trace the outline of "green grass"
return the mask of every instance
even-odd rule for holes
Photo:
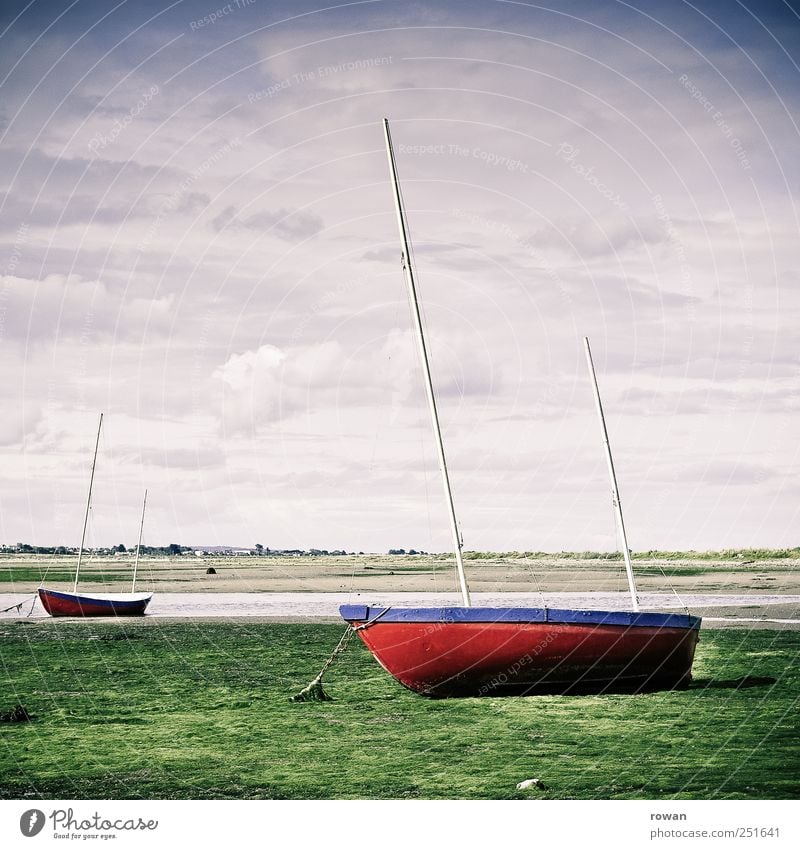
[[[45,565],[28,565],[23,561],[19,564],[6,564],[0,563],[0,583],[44,582],[48,586],[52,587],[58,585],[65,589],[72,586],[75,578],[75,568],[67,569],[60,565],[59,568],[47,569]],[[103,566],[87,568],[81,572],[82,580],[93,583],[104,582],[130,583],[132,576],[132,568],[128,566],[124,568],[104,564]]]
[[[0,568],[0,583],[7,583],[38,582],[42,581],[44,574],[44,570],[39,570],[34,568],[22,567]],[[74,569],[71,573],[63,570],[54,570],[47,574],[47,585],[62,584],[71,586],[75,576]]]
[[[537,776],[547,787],[537,798],[794,798],[800,787],[797,697],[800,632],[703,630],[695,665],[696,684],[688,691],[631,696],[547,697],[430,701],[406,691],[381,670],[357,639],[330,673],[331,703],[292,704],[287,700],[314,676],[343,631],[337,625],[291,625],[230,622],[165,624],[152,620],[106,623],[45,621],[24,624],[0,623],[1,714],[21,702],[35,718],[31,723],[0,724],[0,798],[528,798],[531,793],[515,791],[516,782]]]

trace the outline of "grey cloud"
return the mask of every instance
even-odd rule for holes
[[[93,222],[99,224],[116,224],[131,219],[154,218],[169,198],[175,197],[176,187],[187,181],[192,175],[177,168],[159,168],[130,161],[121,162],[105,159],[53,157],[36,150],[29,152],[12,150],[1,161],[0,176],[11,187],[0,198],[0,206],[4,213],[0,231],[14,232],[22,221],[32,228],[48,228]],[[169,207],[170,216],[196,214],[211,202],[208,194],[196,191],[181,192]],[[141,192],[145,185],[152,187],[145,195]],[[15,174],[18,165],[22,170]]]
[[[392,247],[384,247],[367,251],[362,254],[362,259],[382,263],[387,263],[393,261],[398,261],[402,251],[396,245]]]
[[[102,191],[123,176],[128,177],[133,184],[138,184],[157,175],[167,178],[181,177],[182,172],[177,169],[165,169],[152,165],[142,164],[132,160],[118,161],[100,156],[93,158],[87,156],[54,156],[38,148],[6,147],[0,168],[0,178],[19,192],[37,192],[43,188],[47,189],[49,194],[61,192],[68,196],[79,185],[86,191]]]
[[[27,435],[34,431],[41,421],[43,416],[43,412],[40,404],[29,401],[25,406],[15,406],[8,409],[0,419],[0,445],[6,446],[21,445],[26,439]]]
[[[141,337],[143,326],[154,332],[164,332],[170,327],[172,299],[168,296],[161,298],[138,298],[112,293],[101,282],[85,280],[73,275],[52,275],[41,280],[34,280],[17,277],[6,277],[3,281],[6,336],[20,343],[54,344],[70,340],[87,351],[97,339],[112,335],[116,338]]]
[[[651,221],[635,222],[621,217],[617,219],[588,218],[579,221],[555,222],[563,235],[562,248],[575,253],[582,258],[593,258],[616,255],[630,249],[639,249],[645,246],[661,244],[667,240],[662,227]],[[539,231],[530,238],[531,244],[550,243],[556,238],[555,234],[549,236]]]
[[[684,477],[721,486],[749,486],[760,483],[776,477],[775,470],[765,465],[745,462],[740,460],[714,460],[705,465],[699,465],[685,471]]]
[[[771,383],[756,384],[752,383],[745,387],[722,378],[712,383],[709,379],[697,380],[688,377],[679,385],[673,385],[670,389],[635,387],[625,389],[621,396],[628,403],[632,403],[644,415],[665,415],[710,414],[726,409],[732,412],[751,411],[755,410],[778,413],[792,413],[800,409],[800,398],[792,393],[790,381],[773,379]]]
[[[261,211],[244,217],[237,214],[235,206],[228,206],[212,220],[211,226],[217,232],[227,229],[246,229],[265,233],[273,232],[283,239],[294,241],[299,241],[317,235],[324,227],[324,222],[319,216],[309,212],[297,211],[281,208],[275,211]]]
[[[23,198],[18,193],[13,197],[6,196],[0,199],[4,212],[4,227],[0,224],[0,230],[9,233],[15,231],[22,222],[33,228],[51,228],[57,225],[63,227],[92,221],[98,224],[117,224],[122,221],[140,216],[144,213],[128,206],[115,204],[111,202],[100,204],[97,195],[90,193],[73,193],[61,203],[52,203],[45,201],[38,201],[32,206],[29,198]]]
[[[194,469],[207,469],[225,465],[225,453],[219,445],[210,445],[199,443],[196,447],[176,448],[165,447],[161,449],[154,447],[149,447],[138,452],[138,461],[145,466],[157,466],[169,469],[189,470]]]

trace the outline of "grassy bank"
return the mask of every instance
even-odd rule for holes
[[[0,798],[519,798],[530,795],[513,789],[518,781],[537,776],[547,785],[539,798],[791,798],[800,788],[797,705],[799,632],[704,631],[698,650],[693,688],[684,692],[621,696],[429,701],[406,691],[389,678],[356,640],[331,675],[332,704],[289,704],[288,698],[312,678],[342,632],[340,626],[257,624],[242,622],[164,624],[148,620],[123,623],[61,622],[49,620],[31,624],[0,623],[1,713],[21,702],[35,718],[31,723],[0,723]]]

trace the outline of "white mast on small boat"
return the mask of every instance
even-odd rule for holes
[[[451,533],[463,603],[466,608],[471,606],[470,595],[463,564],[462,548],[448,472],[432,381],[411,259],[407,226],[403,209],[388,119],[384,118],[384,131],[399,230],[403,246],[402,262],[411,303],[419,350],[423,366],[427,398],[437,445],[440,470],[442,475],[449,515]]]
[[[639,612],[639,603],[624,523],[618,486],[614,468],[608,435],[589,343],[588,337],[584,337],[584,343],[587,362],[592,381],[596,407],[599,418],[611,483],[613,500],[616,518],[622,541],[624,558],[632,604],[633,612]]]
[[[93,482],[95,471],[101,429],[102,427],[103,413],[100,413],[95,449],[91,472],[83,529],[76,570],[73,592],[77,592],[78,581],[82,558],[87,527],[91,501]]]
[[[147,496],[147,489],[145,489],[141,519],[140,528],[136,550],[135,560],[133,572],[133,579],[131,593],[135,592],[135,588],[138,564],[139,560],[142,536],[145,515]]]

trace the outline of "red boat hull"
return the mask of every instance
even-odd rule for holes
[[[602,624],[602,612],[593,612],[592,621],[454,621],[445,617],[437,621],[388,621],[372,608],[361,621],[344,616],[356,626],[366,623],[357,633],[382,666],[403,685],[418,693],[434,697],[520,695],[540,693],[625,692],[679,688],[691,681],[691,669],[699,631],[699,619],[666,614],[622,615],[630,621],[614,622],[621,614],[606,614],[610,624]],[[544,618],[557,613],[572,614],[561,619],[580,619],[581,611],[544,611]]]
[[[153,595],[126,593],[98,595],[69,593],[50,590],[40,587],[38,593],[44,609],[53,617],[138,616],[143,615]]]

